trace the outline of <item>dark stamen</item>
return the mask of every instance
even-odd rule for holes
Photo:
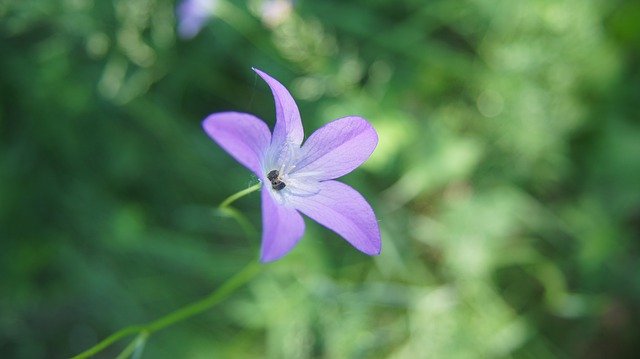
[[[267,177],[271,183],[273,189],[279,191],[286,187],[286,184],[280,180],[279,176],[279,172],[276,170],[271,170],[267,175]]]

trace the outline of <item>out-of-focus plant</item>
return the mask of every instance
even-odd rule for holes
[[[240,269],[256,247],[225,213],[215,212],[213,226],[209,206],[252,180],[201,132],[199,120],[213,109],[246,111],[268,120],[272,111],[271,98],[258,90],[259,78],[246,71],[251,66],[261,67],[289,86],[310,128],[320,128],[326,120],[354,112],[370,120],[382,139],[370,160],[343,180],[360,190],[376,209],[385,251],[371,262],[360,259],[333,235],[309,222],[303,241],[259,278],[211,311],[155,335],[143,354],[149,357],[479,357],[633,357],[638,350],[638,241],[640,130],[638,126],[638,6],[633,1],[367,1],[293,1],[278,9],[271,1],[222,1],[214,17],[190,41],[177,38],[176,1],[17,0],[0,2],[0,263],[2,267],[0,332],[2,357],[70,357],[131,322],[145,323],[202,295]],[[244,198],[234,203],[253,223],[259,223],[258,198]],[[115,345],[104,354],[116,355],[122,348]]]

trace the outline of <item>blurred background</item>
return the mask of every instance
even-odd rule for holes
[[[284,83],[298,101],[307,135],[334,118],[354,114],[368,118],[379,132],[380,144],[365,166],[342,179],[365,195],[377,213],[383,236],[383,255],[367,258],[330,231],[308,219],[305,237],[286,258],[263,266],[258,276],[227,300],[206,313],[152,335],[141,356],[147,358],[633,358],[640,348],[640,2],[599,0],[402,0],[304,0],[200,1],[196,18],[180,20],[175,0],[1,0],[0,9],[0,358],[63,358],[77,354],[124,326],[148,322],[204,296],[259,256],[259,232],[247,237],[236,222],[213,210],[224,198],[257,182],[255,178],[206,136],[199,125],[208,113],[231,110],[254,113],[272,126],[275,109],[269,88],[250,69],[258,67]],[[261,225],[259,196],[255,193],[235,203],[259,231]],[[114,358],[128,342],[124,339],[96,357]]]

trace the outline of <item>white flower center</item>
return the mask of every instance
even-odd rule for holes
[[[302,154],[300,147],[290,142],[286,142],[279,148],[270,148],[267,152],[263,169],[267,179],[270,183],[270,192],[275,199],[281,204],[286,204],[288,196],[311,196],[319,192],[319,183],[313,173],[303,172],[296,172],[296,164],[300,161]]]

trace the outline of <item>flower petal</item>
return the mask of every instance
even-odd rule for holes
[[[325,181],[320,183],[320,192],[314,196],[306,197],[289,196],[288,200],[295,208],[316,221],[339,234],[357,249],[369,255],[378,255],[381,250],[381,239],[377,220],[371,207],[359,192],[347,185],[337,181]]]
[[[263,121],[252,115],[244,113],[232,112],[224,112],[210,115],[203,121],[203,127],[206,133],[217,143],[239,162],[250,170],[260,178],[264,177],[261,162],[269,145],[271,137],[268,127]]]
[[[261,262],[269,262],[278,259],[290,251],[296,244],[304,234],[305,225],[302,216],[293,208],[280,205],[271,196],[268,184],[263,186],[262,191],[262,209],[263,229],[261,251]]]
[[[290,142],[298,146],[301,144],[304,136],[299,110],[294,100],[288,90],[279,82],[267,74],[257,69],[253,69],[268,85],[273,93],[276,111],[276,121],[273,133],[272,143],[279,146],[286,142]]]
[[[365,119],[355,116],[349,116],[330,122],[313,133],[305,142],[302,148],[301,160],[296,165],[295,173],[307,173],[314,176],[321,181],[340,177],[352,171],[369,158],[378,143],[378,137],[376,131]]]

